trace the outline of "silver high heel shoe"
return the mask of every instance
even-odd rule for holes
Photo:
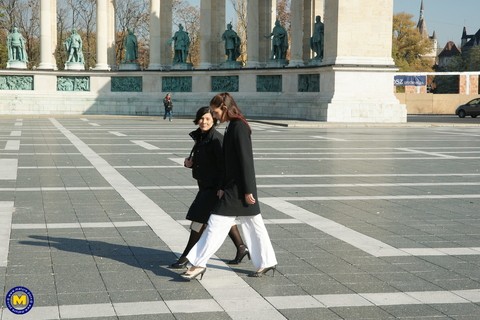
[[[204,275],[206,271],[206,268],[202,267],[195,267],[198,268],[194,271],[190,272],[188,270],[185,272],[181,274],[181,277],[187,280],[191,280],[195,279],[199,276],[200,276],[200,280],[202,280]]]
[[[250,274],[249,273],[249,277],[261,277],[267,273],[268,271],[272,270],[272,276],[274,276],[276,269],[276,265],[274,266],[263,268],[257,271]]]

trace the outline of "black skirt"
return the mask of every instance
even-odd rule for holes
[[[218,201],[217,190],[208,188],[199,190],[194,200],[189,209],[187,214],[186,219],[197,222],[202,223],[207,223],[209,218],[212,211],[215,207]]]

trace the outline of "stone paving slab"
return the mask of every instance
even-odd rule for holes
[[[236,253],[228,238],[211,262],[203,280],[187,282],[167,267],[183,249],[188,237],[186,213],[196,191],[196,183],[180,162],[190,151],[192,142],[187,133],[195,128],[190,119],[174,119],[173,123],[154,117],[82,116],[46,117],[0,117],[0,257],[4,256],[0,271],[1,319],[377,319],[478,319],[480,311],[480,203],[478,161],[480,157],[479,127],[475,122],[463,123],[452,117],[437,117],[434,122],[423,122],[424,118],[409,118],[409,124],[373,125],[316,124],[299,121],[284,123],[256,119],[251,122],[260,203],[279,263],[276,273],[259,279],[246,277],[254,268],[248,260],[235,267],[224,264]],[[36,299],[32,309],[23,315],[17,315],[8,309],[4,298],[11,289],[20,286],[28,288]],[[15,306],[21,310],[23,301],[17,297]]]

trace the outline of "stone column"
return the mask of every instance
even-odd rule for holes
[[[55,21],[56,14],[52,14],[51,0],[41,0],[40,5],[40,44],[40,63],[37,69],[48,70],[54,70],[56,66],[52,63],[53,59],[53,55],[54,49],[51,47],[52,43],[52,21]]]
[[[276,4],[276,0],[249,0],[247,3],[247,13],[248,11],[247,20],[248,20],[247,27],[247,35],[248,39],[247,48],[247,67],[252,68],[259,67],[269,59],[271,52],[271,40],[268,36],[271,34],[272,28],[272,19],[275,20],[275,15],[273,14],[274,8],[271,4]]]
[[[200,15],[200,29],[202,33],[200,40],[200,63],[199,67],[203,69],[207,69],[220,63],[226,59],[222,49],[223,47],[221,36],[225,28],[225,0],[201,0]]]
[[[161,10],[160,0],[150,0],[150,21],[149,25],[150,29],[150,43],[149,70],[161,70],[161,61],[160,57],[161,53],[161,46],[160,23],[160,8]]]
[[[173,60],[172,59],[172,45],[168,44],[169,39],[171,39],[173,35],[172,32],[172,11],[173,9],[172,0],[160,0],[160,10],[159,19],[161,15],[160,24],[160,60],[162,65],[171,65]]]
[[[310,47],[310,38],[313,33],[313,18],[312,20],[313,12],[313,7],[312,0],[304,0],[303,22],[302,43],[302,60],[305,62],[309,61],[312,55],[312,51]]]
[[[107,42],[108,34],[108,19],[107,0],[97,0],[97,10],[96,14],[97,18],[97,23],[96,50],[97,62],[95,66],[94,70],[109,70],[109,67],[107,63],[107,58],[108,46]]]
[[[221,37],[223,33],[226,29],[226,9],[225,0],[213,0],[212,6],[212,12],[215,12],[215,18],[212,22],[212,63],[217,65],[225,61],[226,57],[223,43]]]
[[[406,106],[399,103],[392,89],[393,76],[396,70],[391,54],[392,46],[393,0],[325,0],[325,30],[324,65],[332,65],[322,70],[326,71],[321,74],[320,85],[321,106],[327,108],[327,121],[332,122],[406,122]]]
[[[247,62],[246,66],[250,68],[260,67],[259,52],[259,42],[260,38],[259,21],[259,6],[258,4],[260,0],[248,0],[247,3],[247,35],[248,39],[247,48]],[[263,35],[262,36],[262,40],[264,40]]]
[[[272,31],[273,26],[276,19],[276,0],[262,0],[257,10],[259,11],[259,26],[258,24],[260,42],[259,40],[259,58],[261,62],[265,62],[269,60],[271,55],[272,42],[268,35],[270,35]]]
[[[303,44],[304,36],[303,38],[304,16],[304,6],[305,8],[304,0],[291,1],[291,31],[290,38],[291,36],[290,58],[289,67],[295,67],[304,65],[302,57],[303,55]]]
[[[392,16],[393,0],[358,0],[354,1],[342,0],[326,0],[325,17],[325,41],[324,58],[325,64],[347,64],[384,65],[395,66],[391,55],[392,45],[391,37],[393,18]],[[370,8],[373,10],[365,10],[365,8]],[[374,32],[375,37],[371,36]]]
[[[326,0],[311,0],[313,1],[312,6],[313,4],[313,12],[312,21],[314,21],[315,16],[319,15],[322,16],[322,20],[323,20],[325,1]]]
[[[58,39],[57,41],[57,25],[56,20],[57,4],[57,0],[51,0],[51,17],[52,17],[50,21],[51,29],[51,47],[50,47],[52,51],[51,55],[52,57],[52,63],[54,67],[54,70],[57,70],[56,61],[55,51],[56,51]],[[63,45],[60,47],[63,48]]]
[[[211,60],[212,51],[211,53],[212,30],[212,0],[200,0],[200,28],[201,32],[200,43],[200,61],[199,68],[206,69],[211,67]],[[215,17],[215,12],[213,14]]]
[[[116,62],[116,47],[115,38],[116,34],[115,17],[115,0],[108,0],[107,9],[107,13],[108,17],[107,26],[108,31],[107,36],[107,62],[108,66],[112,69],[117,69]]]

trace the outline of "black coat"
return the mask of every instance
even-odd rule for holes
[[[225,176],[223,189],[225,193],[215,209],[213,213],[226,216],[252,216],[260,213],[260,208],[258,200],[255,173],[250,128],[242,120],[231,120],[225,133],[223,146],[225,166]],[[245,203],[245,194],[251,194],[255,197],[256,203],[252,205]]]
[[[187,215],[187,219],[201,223],[207,222],[211,212],[218,202],[217,191],[222,187],[222,179],[224,175],[224,171],[222,146],[223,136],[212,127],[207,133],[202,133],[199,128],[189,134],[194,139],[195,144],[192,150],[192,159],[193,163],[192,170],[192,177],[197,180],[199,190],[195,199],[189,209]]]

